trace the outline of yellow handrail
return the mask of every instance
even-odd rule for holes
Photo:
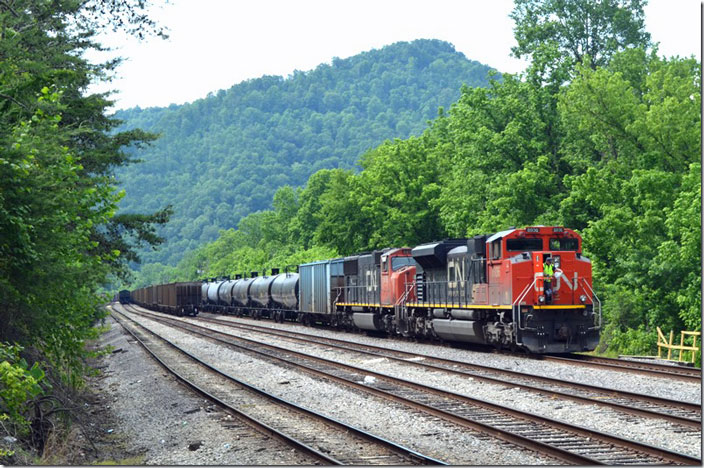
[[[671,330],[668,341],[662,331],[659,327],[657,327],[658,339],[657,345],[658,347],[658,358],[662,358],[662,348],[668,349],[667,360],[672,360],[672,351],[675,350],[679,351],[678,361],[683,361],[684,353],[686,351],[691,351],[691,362],[694,363],[697,353],[700,349],[697,345],[697,337],[701,336],[701,332],[685,331],[681,331],[680,345],[673,344],[674,332]],[[690,336],[694,338],[691,346],[685,346],[685,336]]]

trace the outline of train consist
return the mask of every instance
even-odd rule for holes
[[[296,321],[309,325],[320,323],[347,330],[358,329],[403,336],[493,345],[498,348],[522,349],[535,353],[563,353],[594,350],[598,342],[601,325],[601,307],[592,287],[591,261],[581,254],[582,238],[569,228],[537,226],[460,239],[448,239],[424,244],[411,248],[390,248],[344,257],[299,265],[296,273],[273,270],[270,275],[230,278],[208,281],[150,286],[130,292],[129,300],[147,308],[179,315],[195,315],[200,311],[270,318],[278,322]],[[550,279],[544,276],[544,263],[549,257],[555,271]],[[553,294],[546,294],[548,280]]]

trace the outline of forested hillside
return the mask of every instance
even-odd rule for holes
[[[420,136],[384,143],[363,156],[359,173],[342,169],[323,169],[314,174],[303,189],[281,188],[276,194],[272,210],[251,214],[214,242],[188,255],[178,266],[147,282],[200,278],[256,271],[383,247],[412,246],[435,239],[495,232],[513,226],[562,225],[577,229],[584,238],[584,254],[592,259],[595,289],[605,305],[601,348],[629,354],[654,354],[657,325],[666,330],[701,330],[701,64],[693,58],[660,58],[644,28],[642,6],[623,8],[616,1],[599,4],[517,0],[513,14],[518,42],[514,55],[531,57],[533,63],[523,75],[507,75],[485,88],[462,88],[461,97]],[[604,25],[598,37],[579,28],[584,24]]]
[[[313,173],[322,169],[353,168],[361,154],[386,140],[422,134],[427,121],[436,117],[439,107],[448,106],[459,98],[461,85],[487,86],[490,68],[466,58],[448,43],[435,40],[418,40],[411,43],[398,43],[345,59],[336,59],[309,72],[296,72],[290,77],[268,76],[243,82],[190,104],[165,108],[134,109],[118,112],[116,117],[125,121],[125,128],[138,128],[162,134],[151,147],[136,151],[135,156],[144,162],[123,169],[118,175],[127,195],[119,205],[124,212],[154,211],[172,203],[174,211],[171,221],[160,233],[169,241],[158,251],[143,254],[144,262],[176,263],[184,253],[216,238],[220,229],[235,227],[242,217],[254,211],[270,208],[274,192],[283,185],[302,186]]]

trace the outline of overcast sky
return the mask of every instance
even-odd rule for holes
[[[100,37],[101,42],[116,49],[114,54],[125,58],[109,88],[117,90],[115,108],[163,106],[193,101],[220,89],[227,89],[241,81],[266,75],[286,76],[297,70],[308,71],[323,63],[330,63],[333,57],[344,58],[400,41],[410,41],[422,38],[447,40],[468,58],[488,65],[500,71],[515,73],[523,70],[527,64],[510,56],[510,49],[514,44],[513,23],[508,16],[513,7],[513,0],[287,0],[167,0],[154,0],[151,17],[170,30],[169,40],[154,38],[143,42],[118,34]],[[651,0],[646,9],[646,27],[655,42],[660,42],[659,55],[694,56],[701,60],[701,27],[700,2],[695,0]]]

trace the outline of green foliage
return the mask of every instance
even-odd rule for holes
[[[647,330],[644,325],[641,325],[635,329],[630,328],[624,330],[614,329],[609,339],[609,345],[612,350],[618,350],[619,354],[642,356],[647,355],[653,355],[653,350],[657,348],[657,335],[652,332],[652,330]]]
[[[105,12],[119,16],[125,28],[151,25],[142,15],[146,3],[133,0],[85,2],[71,1],[42,2],[18,0],[0,3],[0,170],[0,338],[40,352],[54,372],[72,386],[80,386],[84,363],[83,341],[96,335],[92,324],[105,313],[97,308],[106,299],[98,293],[99,287],[113,277],[127,275],[127,262],[135,259],[136,245],[159,243],[152,224],[166,222],[168,211],[149,215],[113,217],[123,193],[118,192],[112,171],[130,160],[124,149],[130,145],[141,146],[154,139],[154,135],[135,129],[122,132],[116,130],[119,122],[106,116],[104,111],[112,104],[102,95],[89,95],[85,90],[91,81],[105,76],[115,63],[90,64],[83,57],[83,51],[100,46],[92,41],[97,23],[91,19],[93,13]]]
[[[565,224],[582,227],[587,253],[593,257],[596,277],[602,284],[608,330],[614,329],[613,336],[625,339],[627,330],[640,328],[654,335],[656,325],[666,329],[701,329],[701,275],[700,156],[700,78],[696,62],[691,59],[664,60],[631,51],[620,56],[612,69],[583,67],[560,101],[560,107],[566,132],[565,144],[577,173],[567,178],[571,193],[562,201],[561,212]],[[624,73],[645,62],[647,72],[635,75]],[[623,347],[623,342],[616,340],[612,346]]]
[[[351,194],[360,208],[360,213],[365,221],[360,231],[367,233],[363,243],[341,251],[362,250],[385,247],[391,245],[411,245],[420,243],[427,239],[442,236],[444,231],[440,226],[437,209],[429,203],[439,195],[439,166],[435,163],[436,155],[426,150],[431,144],[427,133],[423,138],[411,138],[405,141],[387,142],[362,157],[360,164],[364,170],[358,175],[358,183]]]
[[[606,66],[615,54],[627,48],[636,47],[646,48],[649,44],[650,36],[644,29],[645,19],[644,10],[647,0],[606,0],[598,2],[587,0],[516,0],[514,9],[510,16],[516,23],[514,31],[518,45],[512,49],[513,54],[518,58],[526,56],[531,59],[531,75],[553,83],[561,83],[568,79],[575,66],[588,60],[592,68]]]
[[[158,210],[168,203],[173,205],[174,213],[170,223],[158,232],[169,241],[159,252],[142,250],[144,261],[174,265],[187,252],[217,238],[219,231],[235,227],[249,213],[269,209],[277,189],[284,186],[301,187],[314,173],[327,169],[354,169],[359,156],[389,138],[419,135],[440,106],[449,106],[459,95],[460,85],[486,86],[488,67],[467,59],[450,44],[435,40],[418,40],[408,43],[398,43],[345,59],[336,59],[307,72],[296,71],[289,77],[269,76],[246,81],[189,104],[165,108],[133,109],[118,112],[116,116],[126,122],[123,128],[139,127],[161,134],[161,138],[150,147],[133,153],[144,163],[122,169],[118,175],[127,194],[120,204],[122,211]]]
[[[30,368],[25,359],[20,357],[22,346],[0,343],[0,425],[7,434],[23,436],[28,433],[30,424],[27,403],[34,398],[44,393],[44,372],[36,361]],[[10,455],[9,453],[0,453],[0,457]]]

